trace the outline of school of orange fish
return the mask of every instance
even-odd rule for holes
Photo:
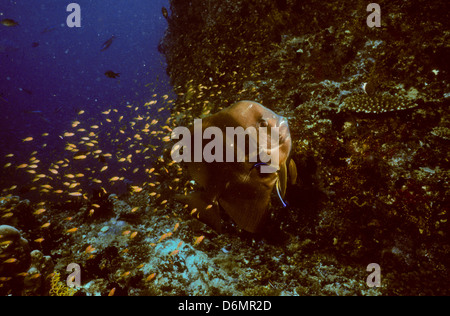
[[[169,146],[163,146],[171,141],[170,135],[174,127],[193,122],[194,117],[204,117],[232,103],[226,100],[218,107],[214,107],[208,100],[221,92],[225,86],[214,85],[193,87],[192,82],[188,82],[187,87],[177,87],[178,97],[184,103],[175,110],[171,109],[174,103],[168,95],[160,96],[153,94],[153,99],[142,106],[127,105],[126,108],[110,108],[99,113],[103,119],[93,123],[84,110],[78,111],[67,130],[57,136],[64,141],[64,147],[50,164],[41,162],[40,155],[45,153],[47,145],[45,141],[50,134],[44,131],[39,137],[31,136],[22,139],[21,147],[26,153],[28,144],[32,144],[28,160],[18,161],[16,155],[9,153],[4,156],[9,161],[2,167],[13,179],[20,175],[21,179],[25,176],[31,184],[26,192],[37,193],[38,199],[31,204],[35,210],[32,214],[38,217],[43,215],[57,203],[69,203],[75,201],[88,204],[91,196],[89,184],[95,183],[106,194],[115,193],[115,188],[126,179],[127,175],[146,172],[147,182],[127,184],[129,194],[146,194],[153,199],[163,199],[158,189],[161,183],[155,180],[162,176],[170,182],[166,187],[174,193],[187,193],[193,186],[190,179],[186,178],[180,165],[158,154]],[[1,191],[1,201],[6,201],[14,196],[21,196],[20,188],[22,184],[13,184]],[[153,246],[172,236],[180,228],[179,216],[172,232],[163,233]],[[6,219],[15,215],[13,210],[0,206],[0,218]],[[85,248],[84,253],[92,258],[95,254],[95,248],[90,245]],[[205,235],[193,237],[192,245],[197,246],[203,242]],[[123,231],[122,235],[132,239],[138,235],[138,231]],[[180,253],[181,243],[168,256],[169,261]],[[0,258],[2,264],[13,264],[17,258]],[[51,226],[53,221],[45,219],[40,227],[43,230]],[[80,228],[76,226],[63,231],[68,235],[76,233]],[[111,144],[120,145],[116,151],[109,151],[102,149]],[[93,216],[99,205],[92,202],[89,216]],[[44,242],[45,237],[38,236],[32,240],[38,244]],[[146,276],[146,282],[155,279],[156,272]],[[168,199],[157,202],[162,208],[166,207]],[[196,209],[185,211],[195,216]],[[170,115],[163,116],[163,111],[171,111]],[[193,108],[202,109],[200,113],[193,112]],[[122,277],[126,278],[130,271],[126,271]],[[140,207],[134,207],[131,212],[136,212]],[[109,295],[114,295],[115,289],[111,289]],[[64,220],[71,221],[73,217],[69,216]],[[9,243],[1,237],[1,243]]]

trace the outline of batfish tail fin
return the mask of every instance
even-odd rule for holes
[[[179,194],[174,197],[179,202],[187,204],[192,215],[201,221],[213,228],[219,234],[223,232],[222,221],[220,215],[220,211],[218,203],[211,198],[204,192],[193,192],[193,193],[186,195]]]
[[[283,205],[283,207],[287,207],[287,204],[284,200],[284,199],[286,192],[288,180],[289,177],[291,186],[296,184],[297,176],[297,170],[295,162],[291,158],[289,164],[287,167],[285,163],[280,166],[280,170],[278,172],[278,178],[276,184],[276,190],[279,198]]]

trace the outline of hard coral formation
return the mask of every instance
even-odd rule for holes
[[[6,225],[0,225],[0,281],[0,294],[4,295],[8,294],[19,295],[47,295],[49,287],[49,276],[53,270],[53,263],[50,256],[44,256],[41,251],[37,250],[30,251],[30,246],[27,240],[23,238],[19,230],[13,227]]]
[[[24,282],[24,290],[21,294],[28,296],[47,295],[51,286],[50,281],[53,273],[54,265],[52,258],[49,256],[45,256],[41,251],[37,250],[33,250],[30,254],[31,258],[31,265],[28,270]]]
[[[0,225],[0,275],[7,277],[14,277],[18,273],[25,271],[31,262],[29,245],[27,240],[21,236],[20,231],[13,227],[8,225]]]
[[[347,111],[369,113],[373,113],[375,114],[402,110],[414,108],[417,104],[408,100],[407,99],[395,96],[385,95],[371,97],[365,94],[359,94],[357,95],[353,95],[344,99],[344,100],[339,107],[339,111]]]
[[[61,277],[59,272],[54,272],[51,278],[51,288],[49,292],[50,296],[72,296],[78,291],[74,288],[69,287],[59,279],[61,278]]]

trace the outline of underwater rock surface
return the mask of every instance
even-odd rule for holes
[[[291,206],[286,210],[273,209],[273,220],[284,232],[296,237],[282,248],[300,248],[285,255],[308,273],[318,268],[310,266],[310,257],[320,258],[320,262],[334,262],[342,271],[373,262],[380,264],[383,275],[382,287],[376,290],[378,294],[448,294],[449,266],[449,155],[448,131],[450,76],[445,56],[450,52],[449,4],[442,1],[405,3],[400,1],[381,1],[381,28],[368,28],[366,3],[362,1],[322,2],[292,0],[267,2],[257,1],[190,2],[172,1],[170,23],[162,47],[168,59],[168,70],[179,96],[174,112],[184,113],[187,108],[193,115],[180,115],[180,125],[211,111],[212,113],[241,99],[255,100],[288,118],[294,145],[294,159],[298,166],[300,183],[288,189],[287,199]],[[330,294],[324,284],[315,283],[297,294]],[[293,240],[301,244],[308,239],[308,247],[293,246]],[[339,279],[344,275],[329,269],[330,275]],[[362,280],[343,272],[347,280]],[[291,279],[300,278],[295,272]]]
[[[81,270],[81,286],[74,295],[448,295],[450,258],[449,233],[449,136],[450,70],[448,61],[450,37],[448,1],[380,1],[382,28],[367,28],[366,2],[279,0],[270,2],[261,0],[190,1],[172,0],[167,19],[169,27],[159,49],[167,56],[169,74],[178,97],[172,107],[172,119],[180,126],[190,125],[194,118],[207,116],[240,100],[253,100],[288,118],[293,142],[293,156],[298,168],[298,183],[286,190],[287,209],[273,196],[270,219],[265,234],[255,235],[242,232],[230,223],[227,232],[220,235],[190,215],[188,210],[173,200],[174,194],[193,189],[186,171],[173,166],[168,151],[153,165],[158,176],[151,190],[136,188],[123,195],[107,194],[64,205],[45,205],[45,212],[38,211],[43,207],[16,196],[0,197],[0,224],[16,227],[0,239],[0,272],[9,271],[0,281],[1,295],[43,295],[68,293],[64,288],[52,291],[52,270],[66,280],[68,264],[77,263]],[[378,263],[381,268],[381,288],[371,288],[366,284],[368,263]]]

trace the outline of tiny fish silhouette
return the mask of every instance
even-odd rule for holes
[[[19,24],[19,23],[12,19],[2,19],[1,22],[1,24],[5,26],[10,27],[18,26]]]
[[[113,35],[112,37],[103,43],[100,51],[104,51],[110,47],[113,41],[116,37]]]
[[[161,12],[162,10],[162,16],[163,14],[164,18],[168,19],[169,14],[168,13],[167,9],[163,6]]]
[[[110,70],[108,71],[107,71],[103,74],[106,74],[104,75],[110,78],[113,78],[114,79],[120,76],[120,73],[116,73]]]
[[[49,33],[55,30],[56,30],[57,26],[53,26],[51,27],[46,27],[42,32],[41,30],[41,34]]]

